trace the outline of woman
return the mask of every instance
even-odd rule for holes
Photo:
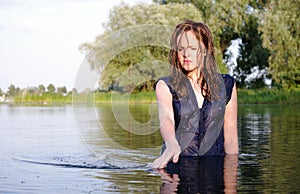
[[[171,67],[170,76],[161,78],[157,81],[156,88],[160,125],[160,129],[164,142],[161,156],[156,159],[151,166],[154,168],[165,168],[167,164],[171,159],[173,163],[177,163],[180,156],[221,156],[227,154],[238,154],[237,119],[237,97],[235,84],[233,78],[228,75],[222,75],[218,73],[214,55],[214,49],[211,32],[205,24],[188,20],[186,20],[177,25],[171,37],[171,47],[169,55],[169,60]]]

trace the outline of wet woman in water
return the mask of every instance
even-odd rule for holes
[[[160,131],[164,141],[161,155],[152,164],[152,168],[162,168],[166,167],[168,163],[177,163],[180,157],[199,156],[223,156],[226,154],[238,154],[237,115],[237,99],[236,88],[234,80],[230,75],[218,73],[214,53],[214,49],[211,32],[207,26],[203,23],[186,20],[177,25],[171,37],[171,47],[169,55],[169,59],[171,71],[169,76],[163,77],[158,80],[156,86],[156,94],[157,98],[160,124]]]

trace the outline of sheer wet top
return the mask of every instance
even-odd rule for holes
[[[169,76],[163,77],[158,80],[163,80],[167,85],[172,95],[172,102],[174,114],[175,127],[176,135],[178,142],[182,149],[181,156],[198,156],[199,150],[200,145],[206,133],[207,129],[206,130],[207,122],[205,122],[211,119],[208,117],[213,117],[214,115],[209,114],[212,106],[212,104],[208,99],[204,99],[203,103],[201,108],[199,110],[198,104],[194,96],[190,95],[183,97],[179,95],[175,90],[172,84],[172,78]],[[221,156],[225,155],[224,144],[224,130],[222,126],[221,131],[213,144],[203,156]],[[222,74],[224,82],[226,93],[226,104],[230,101],[233,87],[234,85],[234,81],[233,77],[227,74]],[[189,94],[193,94],[192,88],[188,80],[184,84],[189,91],[188,92]],[[163,144],[162,153],[166,147]]]

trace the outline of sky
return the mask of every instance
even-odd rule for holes
[[[84,60],[84,54],[80,52],[79,47],[82,43],[93,41],[95,37],[103,32],[102,24],[108,20],[109,10],[115,5],[119,5],[122,1],[131,5],[142,2],[150,3],[152,0],[53,0],[0,0],[0,89],[6,92],[11,84],[21,88],[33,87],[42,84],[47,87],[50,83],[57,87],[67,86],[68,91],[74,88],[74,83],[79,69]]]

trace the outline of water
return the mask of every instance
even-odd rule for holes
[[[0,193],[146,193],[169,193],[176,192],[187,193],[212,191],[217,192],[224,191],[246,193],[297,193],[300,188],[300,122],[299,118],[300,112],[299,106],[266,106],[244,105],[239,107],[239,139],[240,153],[238,157],[230,156],[205,159],[182,159],[179,164],[164,170],[156,171],[149,168],[149,164],[159,155],[161,139],[158,129],[156,107],[145,105],[133,105],[128,108],[123,104],[113,107],[109,105],[87,106],[78,106],[74,107],[70,105],[50,107],[46,106],[13,106],[2,104],[0,108]]]

